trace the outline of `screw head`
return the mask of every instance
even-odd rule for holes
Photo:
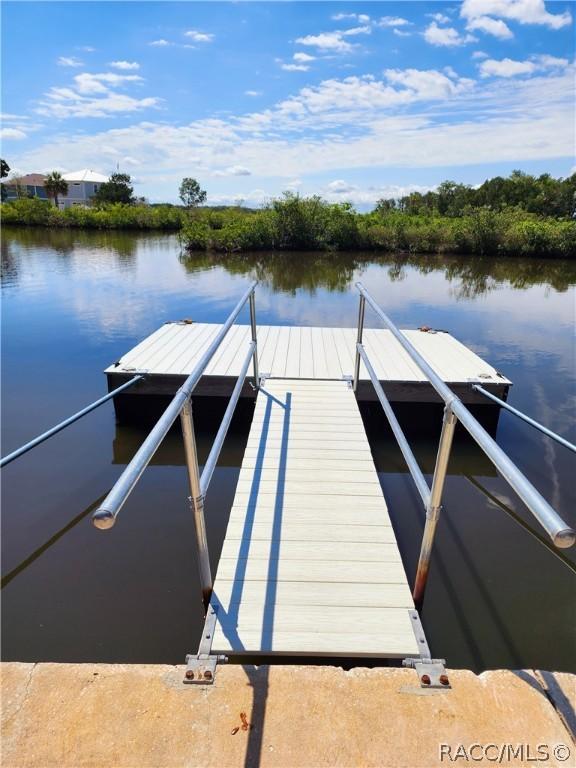
[[[194,674],[193,670],[189,669],[187,669],[185,673],[186,680],[187,679],[194,679]]]
[[[430,679],[429,675],[425,674],[424,673],[421,677],[421,682],[422,684],[427,686],[430,685],[431,680]]]
[[[208,680],[211,680],[213,676],[211,671],[209,670],[205,670],[204,673],[204,678]]]
[[[439,678],[441,684],[446,686],[449,685],[449,679],[447,675],[446,674],[442,674]]]

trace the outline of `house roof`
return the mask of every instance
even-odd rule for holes
[[[108,181],[108,177],[89,169],[81,169],[81,170],[69,173],[63,175],[63,179],[66,181],[77,182],[90,182],[103,183]]]
[[[20,176],[16,176],[4,182],[8,185],[13,185],[18,181],[21,185],[43,186],[45,179],[45,175],[38,173],[32,173]]]

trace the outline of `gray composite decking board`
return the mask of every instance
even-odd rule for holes
[[[419,654],[409,613],[414,604],[354,394],[346,381],[267,380],[258,394],[256,407],[215,580],[212,601],[218,612],[212,647],[214,653],[401,657]],[[326,356],[317,358],[324,373],[327,363]],[[310,407],[315,410],[314,423],[309,423]],[[336,414],[331,404],[333,397],[339,402]],[[318,333],[316,344],[325,342]]]
[[[323,328],[288,326],[258,326],[259,371],[272,377],[299,379],[304,383],[328,379],[340,379],[353,374],[356,337],[356,328]],[[156,378],[188,376],[221,328],[219,324],[187,323],[166,323],[122,357],[119,361],[105,370],[106,374],[129,374],[135,370],[147,371],[150,383]],[[489,386],[508,387],[511,382],[475,353],[446,332],[430,333],[407,329],[404,334],[442,378],[449,383],[462,386],[474,381]],[[363,340],[366,351],[380,381],[410,385],[427,385],[427,379],[389,330],[365,328]],[[246,355],[251,337],[249,326],[234,325],[225,336],[203,374],[203,379],[213,379],[216,384],[237,378]],[[361,363],[360,382],[369,382],[369,375]],[[145,391],[145,384],[133,391]]]

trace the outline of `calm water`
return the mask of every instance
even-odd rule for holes
[[[260,278],[256,309],[261,323],[354,326],[358,300],[352,285],[359,277],[400,327],[426,325],[449,330],[515,382],[509,401],[575,442],[574,399],[576,381],[573,333],[576,269],[568,262],[404,258],[363,259],[346,255],[237,256],[226,260],[203,257],[185,261],[173,236],[29,231],[5,231],[2,248],[3,338],[3,455],[103,393],[107,386],[101,370],[166,320],[223,321],[251,278]],[[2,638],[4,659],[182,663],[185,653],[196,650],[201,617],[191,518],[186,504],[187,483],[179,434],[171,432],[109,534],[92,529],[88,514],[108,490],[146,434],[142,427],[116,425],[112,404],[108,404],[3,470],[2,561]],[[480,669],[500,667],[576,670],[574,652],[575,567],[555,557],[513,519],[512,514],[533,524],[527,511],[473,446],[459,442],[453,455],[423,616],[433,655],[446,657],[450,666]],[[574,455],[505,413],[500,420],[496,439],[565,518],[576,524]],[[370,440],[406,568],[412,582],[424,519],[411,480],[378,412],[368,420]],[[217,562],[247,434],[247,411],[231,432],[207,500],[208,528],[213,566]],[[436,442],[422,437],[413,445],[425,471],[432,470]],[[217,425],[207,417],[198,437],[201,457],[206,457]]]

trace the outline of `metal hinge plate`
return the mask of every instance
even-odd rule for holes
[[[211,649],[217,617],[217,608],[210,604],[206,617],[202,637],[199,646],[198,653],[195,655],[190,654],[186,656],[186,668],[183,682],[188,684],[209,685],[213,683],[215,677],[217,664],[225,662],[229,659],[224,655],[215,655],[211,654]]]
[[[420,656],[416,658],[410,658],[404,659],[402,663],[404,667],[412,668],[416,670],[419,678],[421,688],[451,689],[451,685],[445,669],[445,660],[441,659],[432,659],[431,655],[420,619],[418,611],[414,610],[409,610],[409,614],[414,634],[420,650]]]
[[[403,661],[403,666],[415,669],[420,681],[420,687],[428,689],[450,689],[451,685],[445,669],[445,660],[441,659],[422,659],[408,658]]]

